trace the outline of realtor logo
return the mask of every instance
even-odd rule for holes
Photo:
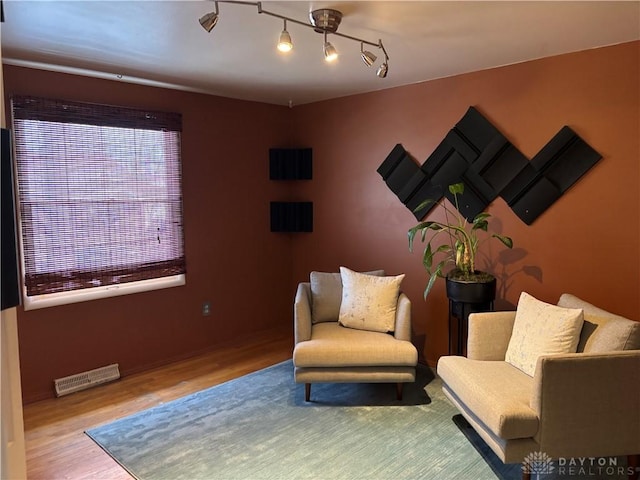
[[[537,479],[539,479],[539,475],[552,473],[554,469],[553,461],[545,452],[531,452],[524,458],[522,468],[523,473],[531,474],[535,474]]]

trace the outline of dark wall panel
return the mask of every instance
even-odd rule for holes
[[[11,139],[10,131],[6,129],[1,129],[1,183],[0,187],[1,203],[1,304],[2,310],[20,305],[20,296],[18,262],[18,254],[16,236],[15,207],[13,181],[13,169]]]
[[[312,180],[312,148],[297,148],[293,149],[271,148],[269,151],[269,176],[270,180]]]
[[[271,222],[271,232],[313,232],[313,202],[271,202],[270,206]]]

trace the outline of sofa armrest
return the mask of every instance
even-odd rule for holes
[[[476,360],[494,360],[503,361],[504,359],[512,332],[516,313],[515,311],[499,311],[497,312],[489,312],[473,313],[469,315],[467,347],[467,357]]]
[[[312,323],[311,308],[311,290],[309,282],[303,282],[298,285],[294,302],[294,338],[295,344],[312,339],[311,338]]]
[[[397,339],[402,340],[411,341],[411,302],[407,295],[401,292],[398,298],[396,312],[396,316],[394,336]]]
[[[640,350],[592,354],[579,353],[542,356],[537,360],[530,407],[538,413],[540,426],[536,439],[543,451],[552,456],[601,456],[630,455],[640,453],[640,354]]]

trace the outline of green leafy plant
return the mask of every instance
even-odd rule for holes
[[[491,215],[485,212],[481,212],[470,222],[459,212],[458,195],[464,194],[464,183],[457,183],[449,186],[449,190],[454,197],[455,213],[442,202],[441,205],[445,213],[446,223],[435,221],[423,221],[408,230],[409,250],[413,253],[414,241],[417,235],[425,245],[422,262],[429,278],[424,294],[425,300],[437,279],[446,277],[460,281],[479,282],[491,280],[493,276],[485,272],[477,271],[475,267],[476,256],[480,242],[477,234],[479,230],[488,232],[488,220]],[[490,236],[496,238],[509,248],[513,248],[513,240],[509,237],[494,233]],[[434,249],[434,240],[442,235],[447,236],[447,241]],[[421,210],[436,200],[427,200],[416,208],[416,212]],[[447,265],[452,265],[452,269],[445,274],[444,270]]]

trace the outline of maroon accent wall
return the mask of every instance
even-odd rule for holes
[[[416,221],[384,183],[375,170],[398,142],[421,164],[471,105],[476,107],[530,159],[566,124],[605,157],[530,226],[525,225],[499,197],[489,206],[494,229],[513,238],[516,247],[506,252],[498,241],[486,242],[478,265],[498,275],[498,309],[513,309],[522,290],[553,304],[563,292],[570,292],[611,311],[640,320],[640,199],[639,87],[640,41],[621,45],[564,55],[412,85],[297,107],[293,111],[294,143],[314,147],[314,181],[300,186],[298,196],[314,202],[314,233],[294,242],[293,284],[308,277],[309,270],[335,270],[341,265],[364,270],[383,268],[390,274],[407,273],[402,286],[413,302],[413,335],[423,360],[434,366],[440,356],[447,353],[448,305],[443,282],[438,282],[425,302],[421,297],[427,278],[421,264],[421,252],[408,253],[406,232]]]
[[[288,108],[9,66],[4,67],[5,94],[27,94],[176,111],[183,113],[183,159],[187,286],[36,311],[18,313],[23,394],[25,403],[53,395],[52,379],[119,361],[124,374],[185,357],[269,328],[291,328],[293,297],[297,283],[307,279],[311,270],[337,271],[340,265],[363,270],[383,268],[390,274],[406,272],[403,287],[413,301],[413,335],[423,360],[432,365],[447,351],[447,299],[440,281],[425,302],[421,297],[426,281],[419,253],[409,254],[405,231],[416,222],[375,171],[395,144],[400,142],[421,164],[471,105],[475,106],[530,159],[564,125],[568,125],[605,157],[531,226],[525,225],[499,197],[489,207],[495,230],[514,237],[515,249],[505,252],[499,242],[488,242],[478,265],[498,275],[498,309],[513,309],[523,289],[544,301],[556,302],[561,293],[570,292],[616,313],[640,320],[640,149],[639,130],[640,42],[632,42],[355,96]],[[313,181],[269,182],[268,178],[268,148],[276,146],[313,147]],[[314,201],[314,233],[293,235],[269,233],[269,200]],[[203,300],[212,300],[212,316],[203,318],[199,311]]]
[[[239,340],[257,331],[291,326],[291,235],[269,232],[269,201],[287,197],[287,183],[268,181],[268,148],[276,146],[288,147],[290,112],[289,108],[24,68],[4,66],[5,95],[23,94],[162,110],[182,113],[183,197],[187,270],[187,284],[181,287],[25,312],[19,307],[18,318],[23,400],[29,402],[54,395],[53,379],[118,362],[123,375],[211,349],[220,344]],[[205,300],[211,301],[211,315],[203,318],[200,307]]]

